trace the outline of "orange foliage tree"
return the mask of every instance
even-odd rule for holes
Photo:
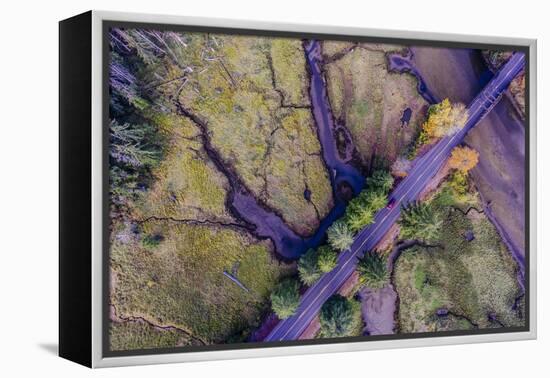
[[[451,156],[449,162],[451,168],[456,169],[464,173],[466,173],[476,166],[479,160],[479,155],[477,151],[471,148],[467,147],[456,147],[451,151]]]

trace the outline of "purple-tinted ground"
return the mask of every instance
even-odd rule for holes
[[[361,304],[363,316],[365,322],[365,326],[364,330],[366,335],[376,335],[393,334],[395,325],[394,314],[396,310],[396,306],[397,294],[391,284],[390,284],[379,290],[373,290],[366,287],[361,290],[359,294],[361,300]]]
[[[522,269],[525,252],[525,148],[525,128],[515,108],[505,95],[488,116],[470,132],[465,141],[480,153],[479,164],[471,172],[474,181],[488,209],[487,214],[496,227]],[[447,97],[452,101],[467,103],[475,96],[492,75],[484,64],[480,52],[471,50],[418,47],[414,47],[412,61],[433,95],[441,99]]]

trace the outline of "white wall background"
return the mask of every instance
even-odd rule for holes
[[[547,289],[550,285],[545,255],[549,233],[544,227],[541,214],[550,211],[543,195],[548,187],[548,167],[550,163],[548,121],[549,59],[545,44],[550,42],[549,13],[545,1],[470,0],[446,1],[397,0],[373,1],[350,0],[316,1],[280,0],[247,2],[243,0],[194,0],[180,1],[154,0],[41,1],[11,0],[2,2],[0,16],[0,149],[2,168],[0,191],[0,375],[4,377],[33,376],[80,377],[162,377],[171,376],[194,377],[220,376],[259,377],[342,377],[346,375],[369,377],[404,376],[408,377],[541,376],[548,373],[550,342]],[[495,35],[539,38],[538,128],[539,132],[539,223],[539,283],[539,339],[535,341],[321,355],[110,369],[91,371],[55,356],[57,337],[57,238],[58,209],[57,160],[58,143],[57,122],[58,60],[57,21],[89,9],[114,10],[304,23],[313,23],[378,28]]]

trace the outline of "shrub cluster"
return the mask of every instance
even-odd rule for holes
[[[438,239],[443,222],[435,209],[432,203],[422,202],[413,202],[402,209],[401,216],[398,222],[401,228],[401,235],[403,238],[416,239],[426,242],[432,242]]]
[[[394,180],[392,176],[389,172],[382,170],[377,170],[367,179],[366,188],[355,198],[351,200],[342,219],[334,223],[327,231],[328,240],[330,245],[339,252],[349,248],[356,233],[373,222],[375,213],[387,205],[387,196],[393,185]]]
[[[309,249],[298,261],[298,271],[300,279],[305,285],[311,286],[320,278],[323,273],[329,272],[336,267],[337,259],[337,252],[328,245],[322,245],[317,250],[313,249]]]
[[[354,300],[347,299],[339,294],[335,294],[326,301],[321,308],[320,315],[320,326],[321,324],[320,335],[323,337],[337,337],[352,336],[357,328],[357,324],[360,319],[360,308],[359,303]]]
[[[285,279],[278,284],[273,291],[270,296],[272,307],[274,311],[280,319],[284,319],[293,315],[298,307],[300,298],[299,291],[299,284],[297,280],[293,279]]]
[[[361,283],[373,289],[379,289],[385,286],[389,281],[389,273],[387,267],[386,261],[377,251],[367,251],[363,257],[359,261],[357,267]]]

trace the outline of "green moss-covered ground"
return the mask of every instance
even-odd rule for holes
[[[512,310],[515,300],[521,293],[517,280],[517,265],[491,223],[484,214],[472,209],[467,214],[463,214],[471,205],[480,208],[478,196],[470,193],[458,197],[445,182],[432,199],[437,210],[445,220],[439,240],[433,242],[434,247],[415,246],[403,251],[394,266],[393,282],[399,297],[398,323],[402,333],[457,329],[483,328],[503,326],[509,327],[523,325],[522,309]],[[440,309],[447,309],[451,314],[446,317],[437,317],[436,312]],[[474,237],[473,241],[468,241],[465,235],[471,231]]]
[[[276,88],[280,90],[284,96],[283,101],[283,105],[300,105],[302,106],[310,104],[308,90],[309,77],[305,68],[305,63],[304,53],[301,41],[296,39],[285,39],[279,38],[271,41],[271,55],[274,77]]]
[[[152,216],[164,218],[231,221],[231,217],[225,206],[226,196],[229,185],[225,176],[219,172],[212,161],[208,157],[198,136],[198,128],[186,118],[165,115],[158,121],[172,135],[165,157],[153,174],[155,179],[150,191],[143,197],[143,201],[134,207],[135,217],[139,219],[144,219]]]
[[[126,350],[150,348],[164,348],[188,345],[192,344],[191,340],[183,333],[174,329],[160,329],[143,322],[131,321],[133,322],[115,322],[111,323],[109,333],[111,349],[115,351],[122,350]]]
[[[300,41],[236,36],[218,36],[216,51],[217,60],[191,83],[183,87],[178,99],[180,103],[207,123],[213,145],[227,164],[233,167],[243,182],[257,198],[278,212],[291,227],[300,234],[311,234],[318,227],[320,218],[327,214],[333,204],[329,178],[320,154],[320,147],[311,113],[308,108],[297,108],[293,105],[308,106],[308,79]],[[304,191],[308,187],[313,193],[311,202],[304,198]]]
[[[111,301],[117,312],[125,317],[142,317],[154,324],[165,326],[173,326],[187,331],[195,337],[206,342],[221,342],[240,334],[259,324],[260,316],[267,306],[268,296],[274,286],[291,268],[275,260],[270,253],[270,244],[252,239],[248,234],[230,229],[203,225],[188,225],[165,221],[151,221],[141,225],[140,236],[124,242],[114,241],[111,250],[111,265],[113,276]],[[234,274],[249,291],[244,290],[223,275],[224,271]],[[144,242],[148,235],[158,241],[154,243]]]

